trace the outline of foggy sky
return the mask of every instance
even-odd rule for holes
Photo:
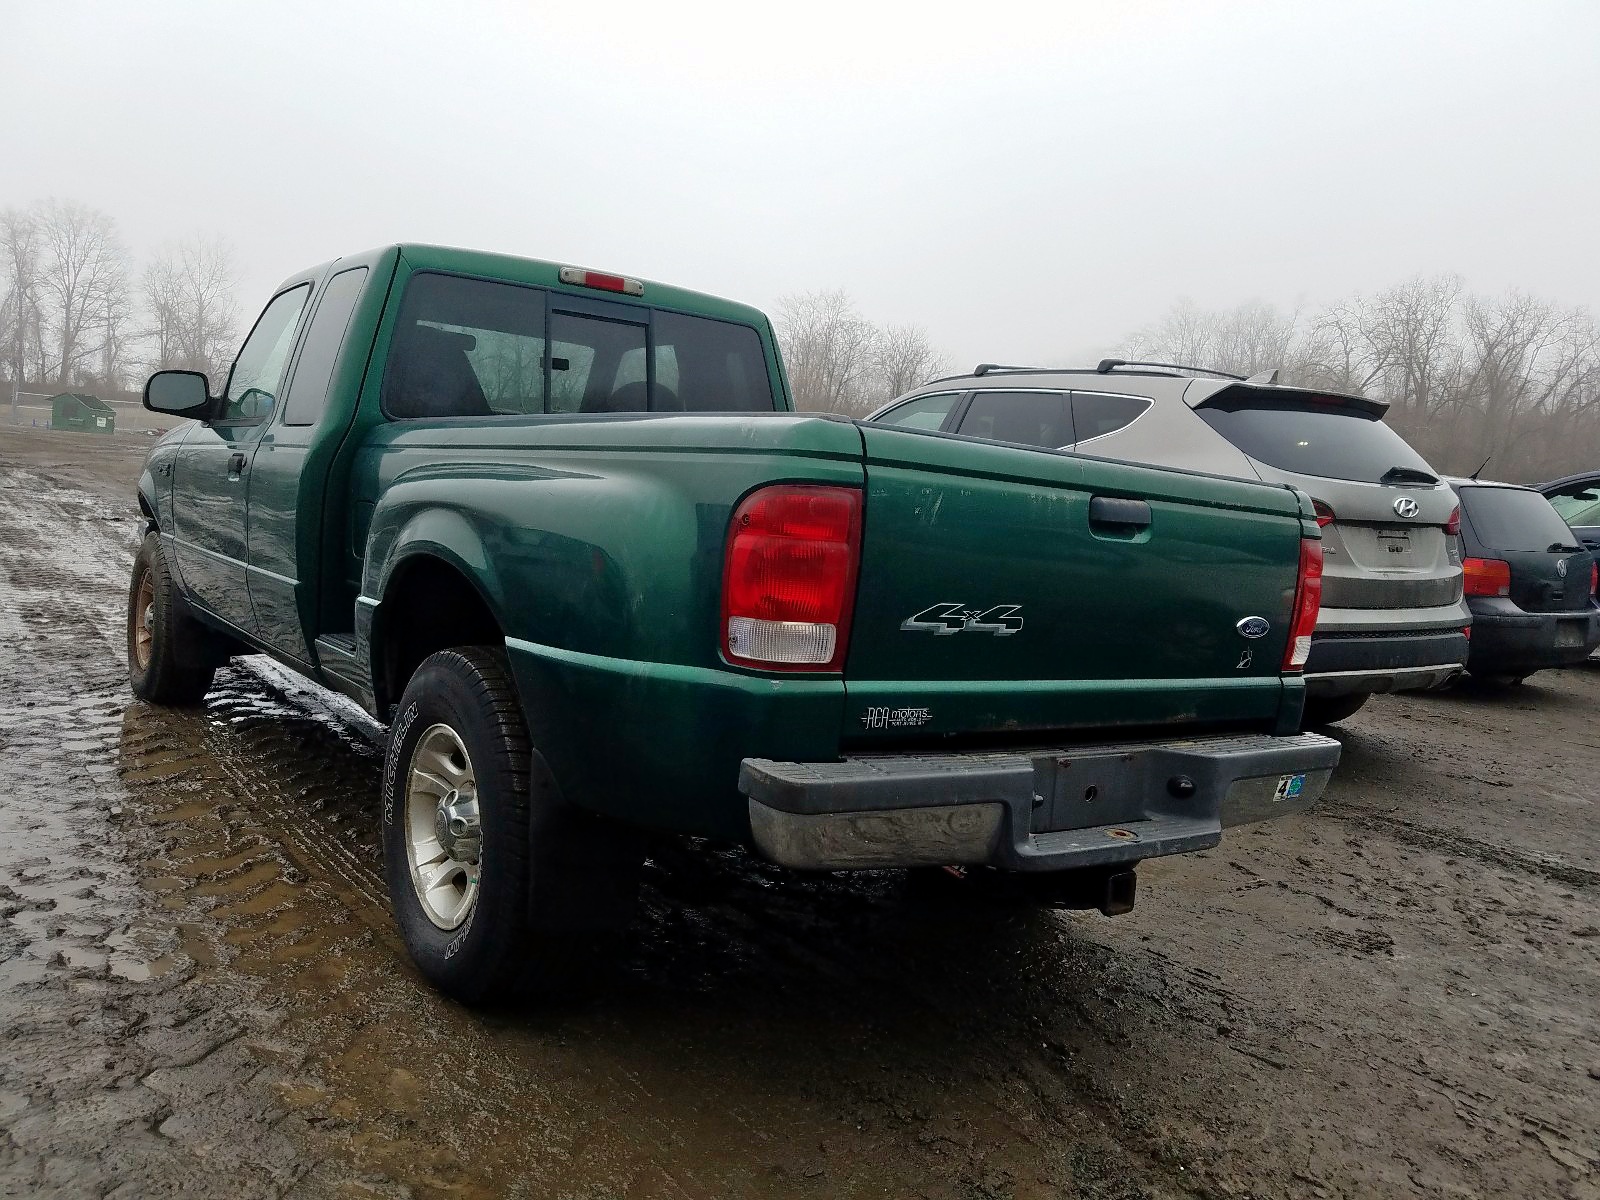
[[[1259,298],[1306,307],[1422,273],[1456,271],[1481,292],[1516,286],[1567,305],[1600,300],[1600,3],[1590,0],[1286,3],[835,4],[533,3],[105,4],[0,0],[0,206],[70,196],[113,213],[136,256],[190,233],[223,234],[237,246],[246,322],[281,278],[304,265],[396,239],[461,244],[620,271],[770,306],[786,292],[842,285],[873,320],[922,323],[953,362],[1048,360],[1112,344],[1183,296],[1209,306]]]

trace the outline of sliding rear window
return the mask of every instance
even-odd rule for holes
[[[1546,551],[1550,546],[1575,544],[1575,540],[1567,525],[1545,497],[1531,490],[1491,487],[1462,487],[1458,492],[1464,515],[1478,541],[1487,549],[1503,551]]]
[[[1230,389],[1196,409],[1197,414],[1245,454],[1272,467],[1304,475],[1376,483],[1397,467],[1432,474],[1430,466],[1395,432],[1367,410],[1338,402],[1256,398],[1245,392]]]
[[[384,410],[390,417],[411,418],[660,411],[731,412],[773,411],[775,405],[762,338],[752,326],[642,306],[588,301],[579,309],[571,299],[539,288],[424,271],[411,278],[402,303],[383,384]]]

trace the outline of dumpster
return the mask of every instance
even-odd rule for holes
[[[51,398],[52,414],[51,429],[70,430],[109,434],[114,433],[115,413],[110,405],[92,395],[75,393],[62,393]]]

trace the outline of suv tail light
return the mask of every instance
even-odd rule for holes
[[[1290,634],[1283,662],[1284,671],[1302,671],[1309,656],[1313,634],[1319,617],[1323,585],[1323,548],[1320,540],[1306,538],[1301,540],[1297,584],[1292,614]]]
[[[788,484],[765,487],[744,498],[731,520],[725,561],[722,600],[722,650],[728,662],[771,670],[837,671],[842,668],[854,598],[860,546],[861,492],[845,487]]]
[[[1314,509],[1318,526],[1325,527],[1330,524],[1336,519],[1334,511],[1328,504],[1320,500],[1313,500]]]
[[[1594,597],[1600,590],[1600,565],[1592,562],[1591,565],[1590,588],[1591,597]]]
[[[1465,596],[1510,596],[1510,564],[1504,560],[1467,557],[1463,561],[1463,586]]]
[[[1461,511],[1458,504],[1452,511],[1444,527],[1445,533],[1450,536],[1459,536],[1461,524]]]

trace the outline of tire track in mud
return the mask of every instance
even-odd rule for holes
[[[0,611],[7,613],[7,652],[0,660],[0,752],[8,768],[0,784],[0,889],[15,900],[4,908],[0,993],[6,1053],[0,1057],[0,1189],[22,1195],[151,1194],[274,1196],[310,1177],[257,1062],[241,1057],[240,1039],[258,1032],[234,1010],[235,989],[192,986],[197,964],[209,956],[196,940],[152,917],[127,846],[129,813],[117,780],[115,751],[126,708],[125,678],[109,653],[103,573],[128,557],[128,522],[82,494],[68,493],[56,504],[13,508],[0,552]],[[241,1146],[228,1148],[222,1174],[214,1155],[227,1133],[257,1126]],[[37,481],[12,477],[7,492],[52,497]]]
[[[1429,828],[1416,822],[1368,811],[1352,811],[1338,818],[1357,828],[1384,833],[1398,842],[1411,844],[1443,855],[1472,858],[1492,868],[1510,868],[1557,883],[1588,889],[1600,889],[1600,872],[1569,864],[1553,856],[1541,857],[1453,832]]]

